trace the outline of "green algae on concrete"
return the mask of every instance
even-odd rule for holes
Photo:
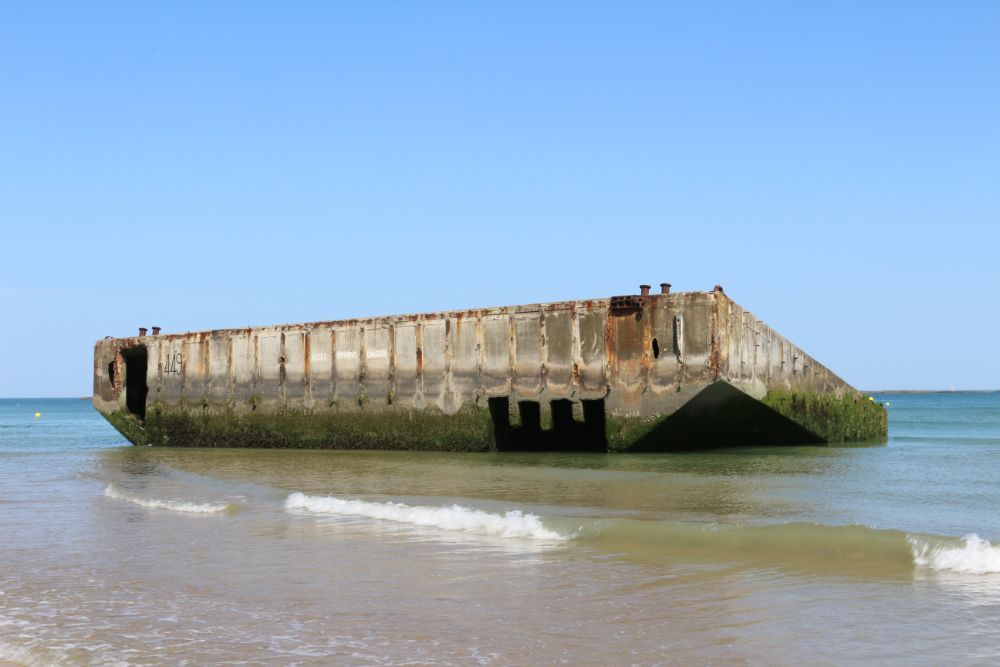
[[[780,427],[767,439],[776,444],[865,441],[884,439],[888,433],[885,407],[863,396],[849,393],[839,396],[802,392],[772,391],[759,402],[739,393],[743,400],[732,405],[736,412],[720,413],[716,429],[708,434],[690,428],[691,423],[683,410],[670,417],[622,417],[607,415],[603,433],[589,431],[586,425],[574,422],[572,432],[557,434],[545,418],[539,430],[527,430],[517,419],[500,431],[487,408],[467,407],[454,414],[402,409],[373,411],[361,410],[281,410],[274,412],[235,413],[233,409],[203,405],[165,409],[154,403],[144,422],[122,410],[111,413],[107,418],[124,437],[135,445],[247,448],[287,448],[454,451],[490,451],[503,450],[544,451],[579,450],[616,452],[655,451],[749,444],[741,441],[751,425],[768,423],[758,411],[769,410],[801,428],[797,431]]]
[[[287,410],[236,414],[230,410],[159,410],[155,408],[149,412],[140,433],[118,428],[132,443],[166,446],[253,448],[365,449],[390,450],[487,451],[494,450],[494,428],[488,409],[466,408],[453,415],[427,411],[405,410],[376,412]],[[130,426],[134,418],[125,418],[126,429]]]
[[[663,417],[639,417],[623,418],[608,416],[606,422],[607,452],[626,452],[633,451],[637,445],[653,434],[664,421]]]
[[[122,411],[115,411],[105,415],[106,418],[119,433],[134,445],[143,445],[148,444],[147,439],[147,434],[143,427],[142,423],[137,416]]]
[[[887,413],[883,405],[862,395],[848,392],[840,396],[807,392],[771,391],[760,401],[776,412],[790,419],[828,443],[871,441],[887,438],[888,430]]]

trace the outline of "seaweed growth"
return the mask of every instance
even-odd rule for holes
[[[842,396],[804,392],[771,391],[762,399],[763,403],[778,413],[791,419],[828,442],[868,441],[887,438],[888,420],[884,405],[860,394],[846,393]]]

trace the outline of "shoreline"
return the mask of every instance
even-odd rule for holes
[[[888,395],[905,394],[931,394],[942,393],[983,394],[1000,393],[1000,389],[890,389],[872,390],[866,389],[861,392],[867,394],[884,394]]]

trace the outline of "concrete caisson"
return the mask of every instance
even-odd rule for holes
[[[654,451],[711,446],[817,443],[885,438],[886,412],[725,295],[724,291],[671,293],[665,283],[660,292],[591,300],[163,335],[100,339],[94,349],[94,406],[133,444],[192,446],[423,449],[481,451],[499,450]]]

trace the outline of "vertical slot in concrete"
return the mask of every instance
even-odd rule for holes
[[[607,451],[605,403],[604,399],[581,400],[584,418],[583,427],[583,447],[588,451]]]
[[[121,351],[125,364],[125,381],[126,409],[141,420],[145,420],[146,404],[146,398],[148,393],[147,376],[147,369],[148,363],[147,350],[144,345]]]
[[[521,426],[518,430],[516,448],[534,450],[540,447],[542,438],[541,419],[541,407],[538,401],[519,401],[518,406]]]
[[[511,446],[510,401],[508,396],[488,398],[489,411],[492,419],[494,430],[495,445],[498,451],[510,450]]]
[[[572,401],[565,399],[557,399],[550,402],[553,427],[549,444],[549,448],[561,451],[580,451],[582,443],[578,441],[577,424],[573,418]]]

